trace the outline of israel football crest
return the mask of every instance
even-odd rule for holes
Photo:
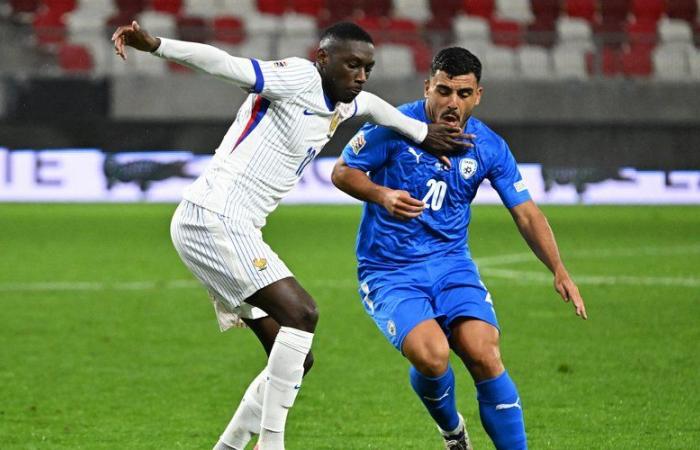
[[[388,333],[392,336],[396,336],[396,327],[394,322],[392,321],[394,320],[389,320],[387,323],[387,329]]]
[[[460,161],[460,173],[465,180],[469,179],[476,173],[478,166],[477,161],[473,159],[469,158],[465,158]]]

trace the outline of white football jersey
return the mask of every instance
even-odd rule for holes
[[[360,93],[352,103],[332,103],[324,94],[321,77],[314,63],[302,58],[292,58],[276,61],[261,61],[236,58],[206,45],[163,39],[161,47],[154,53],[235,83],[251,92],[239,110],[235,120],[224,137],[207,169],[185,192],[184,199],[231,219],[251,221],[258,228],[264,226],[267,217],[277,206],[282,198],[293,189],[308,165],[322,150],[342,122],[356,115],[364,117],[373,122],[393,128],[420,143],[427,135],[427,126],[422,122],[409,118],[374,95],[364,92]]]

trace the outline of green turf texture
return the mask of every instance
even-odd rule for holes
[[[265,365],[264,354],[248,330],[234,330],[220,334],[205,291],[193,285],[171,286],[169,280],[192,280],[171,246],[168,228],[174,205],[38,205],[0,204],[0,449],[210,449],[228,421],[250,379]],[[482,275],[493,296],[502,329],[502,358],[520,390],[531,449],[688,449],[700,446],[700,423],[697,410],[700,391],[700,207],[544,207],[554,229],[565,261],[586,299],[590,320],[584,323],[555,295],[545,269],[528,251],[505,208],[475,206],[469,241],[478,264],[482,258]],[[442,443],[431,421],[408,385],[406,361],[388,344],[363,311],[355,287],[354,238],[361,208],[328,206],[284,206],[273,214],[263,234],[318,302],[321,316],[314,344],[316,362],[288,419],[287,442],[288,449],[440,449]],[[458,381],[459,408],[466,418],[476,450],[493,448],[479,422],[474,387],[461,363],[453,359]],[[508,263],[495,257],[517,255]]]

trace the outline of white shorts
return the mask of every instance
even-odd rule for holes
[[[294,276],[278,256],[262,239],[261,231],[248,222],[237,222],[208,210],[184,199],[175,211],[171,224],[171,236],[175,247],[184,263],[207,289],[214,306],[219,324],[222,331],[234,326],[241,325],[241,318],[255,319],[267,316],[264,311],[246,303],[245,300],[259,290],[281,279]]]

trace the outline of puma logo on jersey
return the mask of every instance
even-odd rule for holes
[[[505,404],[497,404],[495,408],[497,410],[501,410],[515,408],[522,409],[520,404],[519,403],[519,398],[518,396],[515,403]]]
[[[408,151],[416,157],[416,163],[419,164],[420,162],[420,157],[421,157],[423,153],[419,153],[414,149],[412,147],[408,147]]]

